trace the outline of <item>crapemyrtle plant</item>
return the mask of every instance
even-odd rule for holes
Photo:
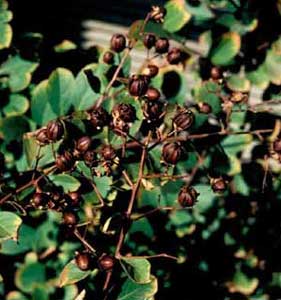
[[[163,7],[153,6],[144,19],[133,23],[127,35],[117,33],[112,36],[107,49],[98,48],[92,62],[77,72],[60,66],[40,82],[40,43],[43,37],[38,34],[27,34],[19,45],[12,43],[11,13],[5,0],[0,0],[0,95],[1,101],[0,140],[0,296],[6,300],[43,300],[52,299],[67,300],[100,299],[137,300],[172,299],[176,290],[182,299],[202,299],[204,294],[216,299],[275,299],[280,291],[281,271],[276,252],[280,249],[280,180],[281,164],[280,78],[281,62],[280,39],[277,34],[265,37],[259,34],[265,24],[254,1],[186,1],[171,0]],[[136,73],[131,73],[131,52],[142,48],[147,56]],[[186,41],[194,31],[206,49],[201,53],[189,47]],[[76,45],[67,41],[55,47],[54,51],[64,53],[75,50]],[[268,101],[253,98],[251,89],[254,85],[262,89]],[[194,81],[191,86],[187,79],[186,72]],[[277,15],[281,5],[273,6]],[[248,44],[249,40],[263,45]],[[261,40],[254,40],[256,34]]]

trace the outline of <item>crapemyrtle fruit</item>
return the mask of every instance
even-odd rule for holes
[[[222,70],[218,67],[212,67],[210,73],[210,75],[213,80],[217,80],[222,79],[223,75],[223,74]]]
[[[208,103],[204,102],[199,102],[197,106],[200,113],[207,114],[213,113],[212,112],[212,108]]]
[[[126,45],[126,39],[124,35],[120,34],[114,34],[112,37],[110,42],[110,46],[111,50],[112,50],[118,53],[122,52],[125,49]]]
[[[92,142],[91,138],[87,136],[82,136],[84,137],[79,138],[76,143],[75,147],[78,152],[82,154],[84,154],[91,146]]]
[[[43,146],[49,144],[50,141],[49,140],[47,133],[47,128],[42,128],[37,132],[36,137],[36,141],[37,141],[39,145]]]
[[[112,112],[112,114],[113,118],[118,119],[120,119],[125,122],[130,123],[134,122],[136,119],[136,111],[133,105],[129,104],[121,103],[122,104],[117,104],[113,107]]]
[[[196,202],[197,199],[199,194],[193,187],[185,186],[183,186],[180,191],[178,195],[178,202],[180,205],[180,206],[184,208],[189,207],[193,207]]]
[[[155,51],[160,54],[164,54],[164,53],[168,52],[169,48],[169,40],[167,38],[161,37],[163,38],[158,38],[155,44]]]
[[[31,200],[31,204],[35,207],[37,208],[44,207],[46,204],[47,206],[48,201],[50,200],[50,196],[46,193],[40,192],[36,192],[33,196]]]
[[[227,181],[225,180],[221,177],[217,178],[212,178],[210,184],[211,182],[211,187],[214,192],[217,193],[223,193],[227,188]]]
[[[143,70],[142,74],[151,78],[155,77],[155,75],[156,77],[159,71],[159,69],[156,65],[150,64]]]
[[[95,151],[91,149],[91,150],[86,151],[83,156],[83,159],[86,165],[91,168],[97,166],[97,153]]]
[[[70,152],[66,151],[62,154],[57,156],[55,162],[56,166],[59,170],[64,172],[65,171],[69,171],[74,167],[75,161],[74,157],[73,156]]]
[[[152,6],[152,9],[150,13],[150,19],[156,22],[156,23],[160,23],[164,22],[164,18],[167,12],[165,8],[163,7],[156,6]]]
[[[110,65],[114,63],[114,54],[110,51],[106,51],[103,56],[103,62]]]
[[[75,206],[77,206],[82,202],[82,198],[79,192],[71,192],[67,194],[68,197],[70,201],[71,206],[77,207]]]
[[[55,142],[59,140],[63,137],[64,133],[64,128],[63,123],[59,120],[52,120],[54,121],[50,121],[47,126],[47,136],[50,141]]]
[[[157,37],[153,34],[151,33],[149,33],[145,35],[144,38],[143,42],[144,46],[148,49],[150,49],[155,46],[156,38]]]
[[[63,213],[63,220],[64,224],[70,227],[72,227],[76,225],[77,225],[78,221],[78,217],[77,216],[74,212],[70,211],[67,211]]]
[[[164,107],[163,103],[162,103],[158,101],[145,101],[145,102],[142,108],[143,110],[143,114],[148,123],[156,123],[162,120],[162,116],[164,116],[163,107]]]
[[[113,161],[117,154],[116,153],[115,149],[110,145],[104,145],[101,150],[100,153],[102,157],[105,161]]]
[[[102,271],[106,271],[107,272],[112,270],[115,264],[115,260],[114,257],[113,257],[109,255],[102,255],[98,262],[99,266]]]
[[[176,142],[172,142],[174,143],[168,143],[163,146],[162,151],[162,157],[165,163],[169,164],[174,165],[181,159],[183,153],[181,144]]]
[[[183,59],[183,55],[182,51],[178,48],[173,48],[170,50],[169,51],[167,55],[167,61],[172,65],[174,65],[180,63]]]
[[[188,109],[182,108],[180,108],[173,119],[173,123],[174,127],[180,130],[186,130],[189,128],[190,128],[194,121],[194,115],[192,111]]]
[[[89,118],[92,125],[96,130],[101,130],[103,127],[108,125],[110,120],[110,117],[107,111],[101,107],[93,109],[87,113],[89,113]]]
[[[281,139],[280,138],[276,140],[273,142],[273,150],[278,153],[281,153]]]
[[[153,87],[149,87],[146,93],[145,97],[150,101],[156,101],[160,99],[161,95],[159,90]]]
[[[83,252],[82,253],[78,253],[75,257],[75,262],[79,269],[83,271],[87,271],[91,269],[93,266],[93,260],[91,255],[89,254],[91,253]]]
[[[129,80],[129,91],[130,95],[137,97],[139,97],[143,96],[146,92],[148,88],[149,80],[147,76],[141,75],[132,75],[130,79]]]

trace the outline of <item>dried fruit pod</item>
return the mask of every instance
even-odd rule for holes
[[[149,87],[147,91],[145,97],[146,95],[146,98],[150,101],[155,101],[159,100],[161,95],[159,90],[153,87]]]
[[[145,102],[142,108],[143,108],[143,114],[146,119],[148,123],[154,123],[160,121],[164,115],[164,113],[163,108],[164,106],[161,102],[157,101],[145,101]]]
[[[168,143],[163,146],[162,151],[162,157],[165,163],[174,165],[181,159],[182,155],[182,147],[180,143],[175,142],[173,143]]]
[[[248,95],[244,93],[240,92],[233,92],[230,97],[230,101],[234,103],[238,103],[245,102],[248,100]]]
[[[129,91],[130,95],[134,96],[139,97],[143,96],[146,92],[148,88],[149,80],[147,76],[141,75],[132,75],[130,79],[129,80]]]
[[[71,227],[75,226],[78,222],[78,218],[75,213],[70,211],[67,211],[63,213],[63,220],[64,224]]]
[[[126,45],[126,39],[124,35],[120,34],[114,34],[112,37],[110,42],[110,46],[111,50],[112,50],[118,53],[122,52],[125,49]]]
[[[76,143],[75,147],[78,152],[82,154],[86,152],[91,146],[92,142],[91,138],[87,136],[82,136],[84,137],[79,138]]]
[[[149,33],[145,35],[144,38],[143,42],[144,46],[148,49],[151,49],[155,44],[156,40],[156,36],[154,34],[150,33]]]
[[[114,60],[114,54],[110,51],[106,51],[103,56],[103,62],[110,65],[113,64]]]
[[[90,121],[93,126],[96,130],[99,130],[108,125],[110,120],[110,117],[107,111],[101,107],[93,109],[92,110],[87,113],[89,113]]]
[[[212,67],[210,73],[211,78],[214,80],[218,80],[222,78],[223,77],[223,73],[221,69],[217,67]]]
[[[46,131],[47,135],[47,137],[49,140],[54,142],[59,140],[63,137],[64,133],[64,128],[63,123],[59,120],[53,120],[48,123]]]
[[[192,111],[188,109],[182,108],[180,108],[173,119],[173,124],[176,129],[182,130],[186,130],[189,128],[190,128],[194,121],[194,115]]]
[[[225,191],[227,188],[227,184],[228,184],[226,180],[225,180],[221,177],[217,178],[212,178],[210,184],[211,182],[211,187],[213,191],[217,193],[221,193]]]
[[[62,155],[58,155],[56,158],[55,163],[57,168],[61,171],[68,171],[72,169],[74,167],[75,161],[71,153],[67,151],[65,151]]]
[[[91,256],[90,253],[84,252],[82,253],[78,253],[75,258],[75,262],[79,269],[83,271],[87,271],[91,269],[92,267],[92,263],[93,261]]]
[[[122,104],[117,104],[113,107],[112,112],[112,117],[116,119],[120,119],[125,122],[130,123],[134,122],[136,119],[136,111],[133,105],[129,104],[121,103]]]
[[[273,144],[273,150],[278,153],[281,153],[281,139],[278,139],[274,141]]]
[[[83,159],[86,165],[91,168],[97,165],[97,155],[95,151],[93,150],[89,150],[85,152],[83,156]]]
[[[164,7],[156,6],[152,6],[152,9],[150,13],[150,19],[156,22],[157,23],[162,23],[164,20],[164,18],[167,12],[165,8]]]
[[[33,196],[31,200],[31,204],[35,207],[37,208],[42,207],[46,205],[47,205],[47,204],[50,199],[49,195],[45,193],[41,192],[36,192]]]
[[[155,75],[156,77],[159,71],[159,68],[155,65],[150,64],[143,70],[142,74],[151,78],[155,77]]]
[[[173,48],[170,50],[169,51],[167,55],[167,61],[171,64],[173,65],[176,64],[180,63],[183,59],[183,55],[182,51],[178,48]]]
[[[164,54],[164,53],[168,52],[169,48],[169,40],[166,38],[163,37],[158,39],[157,40],[155,44],[155,51],[160,54]]]
[[[43,146],[49,144],[49,141],[47,133],[47,128],[42,128],[37,132],[36,137],[36,141],[37,141],[39,145]]]
[[[183,186],[180,191],[178,195],[178,203],[183,207],[193,207],[196,202],[197,198],[199,194],[193,187],[185,186]]]
[[[198,106],[198,109],[200,113],[209,114],[212,112],[212,108],[208,103],[204,102],[199,102],[197,106]]]
[[[114,257],[113,257],[109,255],[102,255],[99,260],[98,262],[99,266],[102,271],[111,271],[113,269],[115,262],[115,261]]]
[[[110,145],[104,145],[101,150],[100,153],[102,157],[105,161],[113,161],[116,156],[116,152],[114,148]]]
[[[80,194],[81,193],[75,192],[71,192],[66,195],[69,197],[69,198],[71,206],[77,206],[82,202],[82,198]]]

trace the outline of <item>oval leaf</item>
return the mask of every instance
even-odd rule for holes
[[[1,213],[0,211],[0,243],[6,240],[11,239],[17,240],[19,227],[22,223],[22,221],[20,217],[13,213],[9,212],[2,211]]]

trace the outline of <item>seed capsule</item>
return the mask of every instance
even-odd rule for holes
[[[139,75],[133,75],[129,80],[129,91],[130,95],[134,96],[139,97],[143,96],[146,92],[148,88],[149,80],[147,76]]]
[[[130,104],[120,103],[122,104],[119,104],[115,105],[112,111],[112,114],[113,118],[118,119],[120,119],[125,122],[130,123],[134,122],[136,119],[136,111],[134,107]]]
[[[164,116],[163,109],[163,105],[161,102],[157,101],[146,101],[143,106],[143,114],[146,119],[147,119],[148,123],[154,123],[160,121],[161,121],[163,114]]]
[[[273,144],[273,150],[278,153],[281,153],[281,139],[278,139],[274,141]]]
[[[108,51],[104,53],[103,58],[103,62],[110,65],[113,64],[114,60],[114,54],[112,52]]]
[[[91,168],[97,165],[97,155],[95,151],[93,150],[89,150],[85,152],[83,156],[84,161],[87,166]]]
[[[180,108],[173,119],[174,128],[175,127],[180,130],[185,130],[189,128],[190,128],[194,121],[194,115],[191,110],[186,109],[184,108]]]
[[[115,259],[111,256],[107,255],[103,255],[99,260],[99,265],[100,269],[104,271],[108,271],[112,270],[112,267],[113,269],[115,263]]]
[[[199,102],[198,105],[198,109],[200,113],[209,114],[212,112],[212,108],[208,103],[204,102]]]
[[[171,64],[173,65],[176,64],[180,63],[183,59],[183,55],[182,51],[178,48],[173,48],[170,50],[169,51],[167,55],[167,61]]]
[[[45,193],[37,192],[33,195],[33,197],[31,201],[31,203],[33,206],[38,208],[46,205],[50,199],[49,195]]]
[[[227,182],[221,177],[217,178],[212,178],[210,184],[211,182],[211,187],[214,192],[216,193],[220,193],[224,192],[227,188]]]
[[[96,130],[100,130],[101,129],[105,126],[109,124],[110,117],[106,110],[101,107],[89,111],[90,121],[93,126]]]
[[[105,161],[113,161],[116,156],[116,152],[114,148],[110,145],[104,145],[102,148],[100,153],[102,157]]]
[[[64,127],[61,121],[57,120],[53,120],[55,121],[50,121],[47,126],[47,136],[50,141],[56,141],[60,140],[63,136],[64,132]]]
[[[66,151],[61,155],[57,156],[55,163],[56,163],[56,167],[61,171],[68,171],[72,169],[74,167],[75,161],[71,153],[67,151]]]
[[[79,138],[77,142],[76,143],[76,150],[82,154],[86,152],[91,146],[92,141],[90,137],[86,136]]]
[[[146,95],[146,98],[150,101],[155,101],[159,100],[161,95],[158,89],[151,87],[149,87],[147,91],[145,97]]]
[[[67,194],[69,198],[71,203],[69,203],[73,206],[77,206],[82,202],[82,198],[80,194],[81,193],[75,192],[71,192]]]
[[[165,162],[165,163],[174,165],[181,159],[182,155],[182,148],[180,144],[175,142],[176,143],[168,143],[163,146],[162,151],[162,157]]]
[[[163,37],[164,38],[161,38],[157,39],[157,40],[155,44],[155,48],[156,52],[160,54],[164,54],[164,53],[168,52],[169,46],[169,41],[168,39]]]
[[[37,141],[39,145],[43,146],[48,144],[49,142],[49,141],[47,133],[47,129],[45,128],[43,128],[39,130],[36,135],[36,141]]]
[[[144,46],[148,49],[151,49],[155,44],[156,40],[156,36],[153,34],[151,33],[149,33],[145,35],[143,42]]]
[[[164,18],[167,12],[165,8],[163,7],[156,6],[152,6],[152,9],[150,13],[150,19],[156,22],[157,23],[162,23],[164,20]]]
[[[92,266],[92,258],[90,254],[85,252],[86,253],[78,253],[75,258],[76,265],[78,266],[80,270],[85,271],[90,270]]]
[[[155,75],[156,77],[159,71],[159,68],[155,65],[150,64],[143,70],[142,74],[151,78],[155,77]]]
[[[223,76],[222,70],[220,68],[216,67],[212,67],[210,73],[212,79],[214,80],[218,80],[222,78]]]
[[[63,220],[64,224],[71,227],[76,225],[78,223],[78,219],[75,213],[68,211],[63,213]]]
[[[183,207],[193,207],[196,201],[199,194],[193,187],[183,186],[185,187],[182,187],[179,193],[178,198],[178,203]]]
[[[112,50],[118,53],[122,52],[125,49],[126,45],[126,39],[124,35],[120,34],[114,34],[111,39],[110,45]]]
[[[240,92],[233,92],[230,98],[230,101],[236,103],[246,102],[248,99],[248,95],[244,93]]]

